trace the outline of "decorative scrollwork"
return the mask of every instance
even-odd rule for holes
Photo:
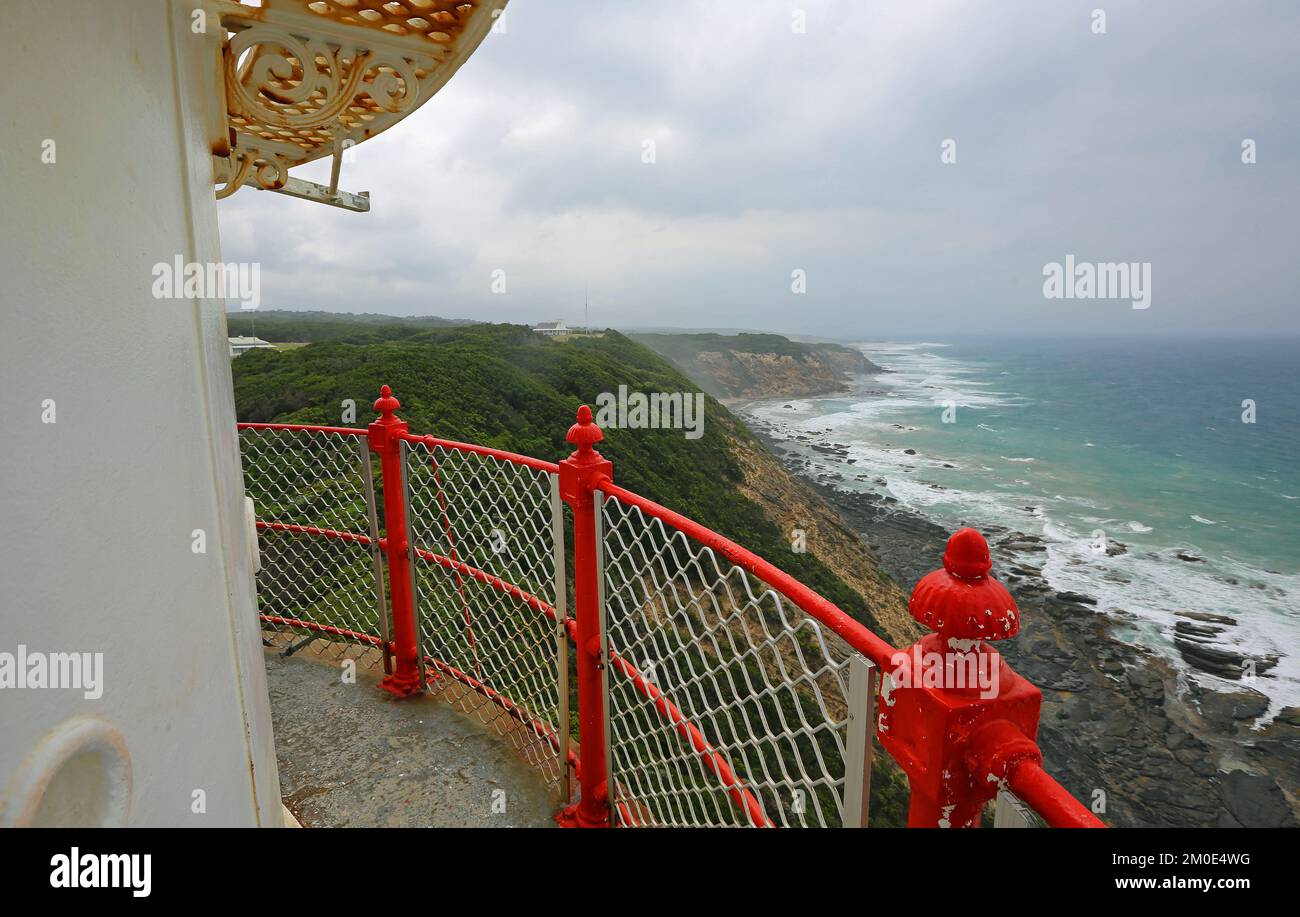
[[[347,46],[330,45],[322,39],[301,39],[284,30],[257,25],[233,36],[225,54],[225,79],[232,110],[250,120],[286,130],[322,128],[333,124],[343,111],[354,104],[359,94],[368,97],[384,112],[400,114],[413,107],[420,97],[418,82],[413,64],[397,54],[384,54]]]
[[[367,95],[384,110],[391,113],[403,113],[414,107],[419,97],[419,85],[414,68],[408,61],[400,58],[371,63],[368,69],[374,72],[373,78],[365,82]]]
[[[223,199],[231,195],[243,185],[251,174],[259,187],[268,190],[275,190],[284,186],[289,176],[289,165],[281,155],[262,151],[249,146],[236,153],[234,159],[236,164],[224,187],[216,192],[216,199]]]
[[[218,173],[230,180],[220,193],[224,198],[245,182],[276,190],[289,181],[288,169],[336,152],[341,142],[350,147],[389,128],[439,89],[484,37],[505,0],[495,0],[490,11],[483,0],[265,0],[260,9],[243,6],[233,0],[213,0],[222,7],[221,23],[228,36],[221,51],[220,84],[224,90],[228,130],[234,146],[214,142],[214,154],[223,161]]]
[[[271,153],[259,153],[253,161],[255,169],[254,174],[258,185],[264,189],[273,190],[282,187],[288,179],[289,167],[281,156]]]

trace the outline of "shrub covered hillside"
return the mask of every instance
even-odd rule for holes
[[[422,330],[472,324],[469,320],[434,317],[400,317],[373,313],[344,315],[317,311],[260,310],[255,312],[233,312],[227,314],[228,333],[233,336],[256,336],[273,343],[289,342],[300,343],[336,340],[347,340],[353,343],[366,343],[405,338]]]
[[[371,407],[382,383],[390,385],[402,404],[399,414],[415,433],[477,443],[556,461],[573,450],[564,440],[580,403],[595,404],[598,395],[626,385],[631,392],[696,392],[700,389],[659,356],[615,331],[591,338],[546,339],[519,325],[475,325],[423,330],[411,327],[403,339],[366,344],[372,329],[354,325],[355,335],[336,328],[328,333],[335,339],[284,351],[254,350],[233,361],[234,394],[239,420],[340,425],[344,400],[356,402],[356,426],[363,426],[375,417]],[[727,410],[710,397],[706,399],[703,437],[688,440],[681,429],[607,429],[599,451],[613,462],[616,482],[693,518],[778,563],[877,632],[881,632],[863,599],[813,553],[794,554],[780,526],[738,488],[745,476],[734,455],[739,444],[748,451],[765,448]],[[889,823],[898,816],[899,799],[881,800],[880,822]]]
[[[797,397],[842,391],[850,374],[867,374],[881,371],[857,349],[833,343],[793,341],[777,334],[740,333],[733,335],[710,333],[633,333],[631,337],[667,359],[670,363],[717,397],[751,399]]]

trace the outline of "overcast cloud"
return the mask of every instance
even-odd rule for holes
[[[370,214],[355,214],[246,188],[220,205],[223,257],[262,263],[262,308],[312,308],[527,322],[558,318],[581,323],[584,285],[589,285],[593,325],[761,328],[851,338],[962,333],[1299,332],[1300,145],[1300,5],[1289,2],[1029,2],[677,0],[513,0],[503,34],[492,34],[442,92],[389,132],[359,147],[340,184],[373,195]],[[1044,299],[1042,267],[1069,255],[1081,261],[1152,263],[1151,307],[1134,311],[1127,302]],[[1107,34],[1092,33],[1092,9],[1105,8]],[[316,164],[295,174],[327,182],[328,165]],[[1257,164],[1240,161],[1245,138],[1257,141]],[[807,273],[807,293],[791,293],[791,271]],[[956,140],[956,164],[941,163],[941,143]],[[806,10],[806,34],[792,31],[792,9]],[[489,290],[495,269],[505,270],[507,293]],[[656,142],[656,163],[641,162],[646,139]]]

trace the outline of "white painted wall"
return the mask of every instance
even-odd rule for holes
[[[198,88],[210,62],[208,39],[190,34],[189,15],[197,1],[7,3],[0,38],[0,193],[4,211],[0,257],[0,651],[103,652],[104,694],[88,701],[78,691],[0,689],[0,825],[35,816],[23,803],[68,748],[90,749],[52,783],[42,818],[87,821],[113,817],[128,759],[132,788],[126,820],[131,825],[277,825],[281,809],[242,498],[223,303],[152,298],[152,266],[181,254],[186,262],[220,260],[205,117],[210,99]],[[192,554],[192,530],[206,530],[207,554]],[[55,399],[56,423],[41,423],[44,399]],[[42,142],[56,141],[56,163],[41,163]],[[206,791],[206,815],[190,811],[196,789]]]

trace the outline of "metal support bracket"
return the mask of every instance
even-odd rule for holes
[[[300,199],[323,204],[354,212],[366,213],[370,211],[370,197],[368,191],[356,193],[338,190],[331,193],[329,188],[320,184],[291,176],[286,179],[284,187],[269,189],[262,189]],[[253,187],[258,187],[254,182]]]

